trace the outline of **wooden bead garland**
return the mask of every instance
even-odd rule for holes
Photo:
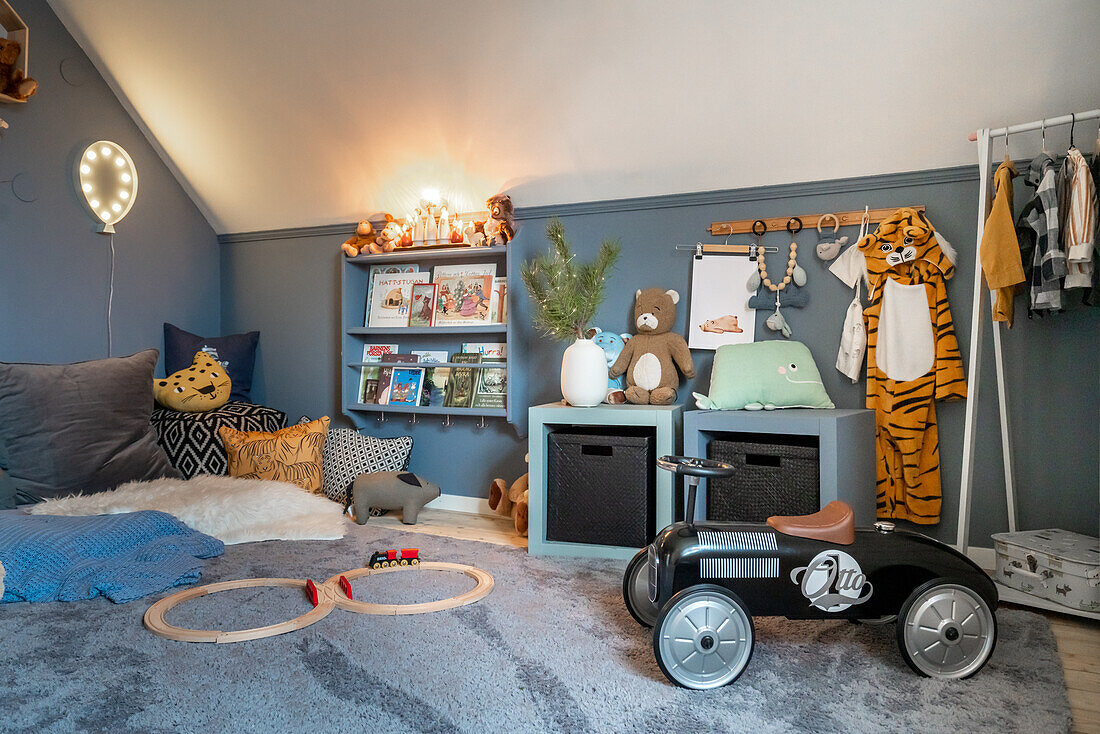
[[[773,284],[768,277],[763,250],[759,251],[756,258],[762,284],[767,287],[769,291],[774,292],[783,290],[791,281],[797,265],[797,243],[792,241],[790,245],[788,262],[785,276],[781,282],[777,284]]]

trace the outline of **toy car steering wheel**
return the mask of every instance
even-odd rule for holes
[[[723,478],[732,476],[736,471],[735,467],[727,463],[709,459],[680,456],[665,455],[657,459],[658,466],[675,474],[708,478]]]

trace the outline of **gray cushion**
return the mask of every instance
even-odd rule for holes
[[[111,489],[128,481],[180,476],[158,444],[149,418],[153,408],[152,379],[159,352],[153,348],[125,358],[113,358],[66,365],[0,364],[0,452],[4,457],[8,474],[21,503],[75,493],[91,493]]]

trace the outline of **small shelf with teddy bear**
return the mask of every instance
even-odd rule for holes
[[[4,37],[0,37],[0,102],[23,103],[37,91],[38,83],[27,75],[28,60],[28,27],[22,20],[6,0],[0,0],[0,24],[5,32]]]

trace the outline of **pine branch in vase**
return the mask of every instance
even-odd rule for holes
[[[588,263],[580,263],[565,237],[564,225],[556,216],[547,224],[547,237],[551,245],[547,252],[522,265],[521,276],[534,306],[534,320],[536,328],[557,339],[566,341],[585,337],[588,324],[605,298],[605,280],[607,272],[613,268],[621,252],[621,245],[617,239],[604,239],[594,260]]]

